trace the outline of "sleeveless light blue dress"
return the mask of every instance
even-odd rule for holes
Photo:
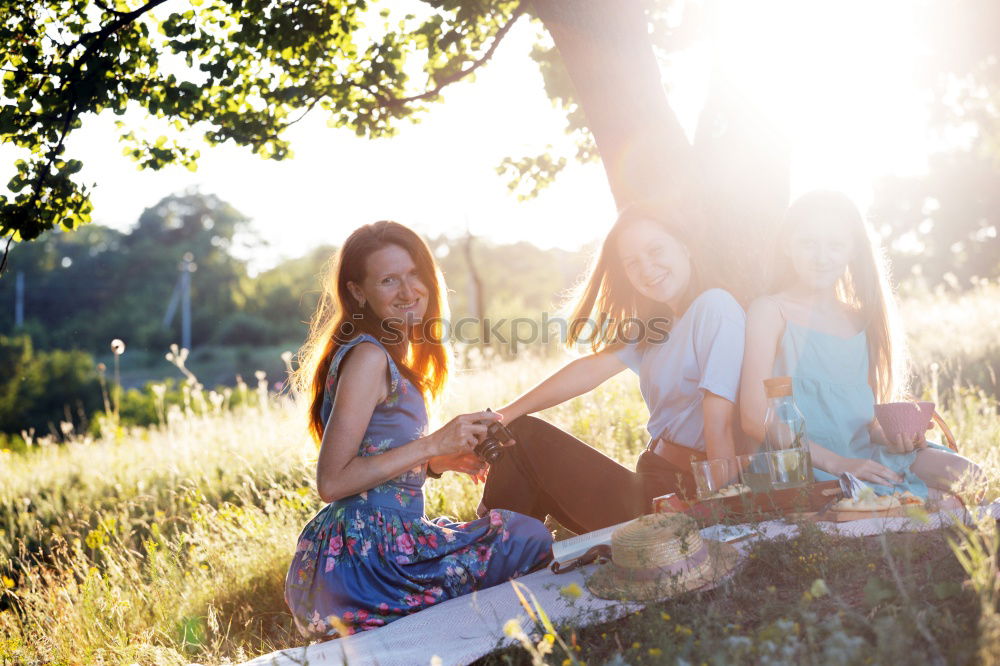
[[[328,638],[374,628],[453,597],[498,584],[529,572],[551,559],[552,534],[539,520],[505,510],[491,510],[487,516],[470,522],[455,523],[441,517],[433,522],[424,516],[422,485],[427,477],[425,464],[367,491],[332,502],[321,509],[302,531],[285,581],[285,598],[299,631],[309,638]],[[358,456],[374,456],[426,435],[427,415],[421,391],[399,372],[389,353],[390,392],[385,400],[376,406],[359,448]],[[330,416],[339,365],[349,350],[364,340],[384,348],[374,337],[364,334],[339,347],[330,365],[322,413],[325,422]]]
[[[869,483],[878,495],[907,490],[920,497],[927,498],[927,485],[909,469],[916,456],[915,452],[900,454],[890,452],[883,446],[871,441],[868,426],[874,419],[874,394],[868,382],[869,362],[867,338],[864,330],[849,338],[828,334],[787,320],[774,366],[775,376],[791,376],[793,381],[793,398],[806,419],[807,438],[844,457],[872,459],[903,476],[903,482],[893,487]],[[814,467],[816,481],[833,480],[835,476]]]

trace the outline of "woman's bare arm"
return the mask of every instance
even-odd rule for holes
[[[508,405],[498,410],[504,416],[504,420],[508,423],[522,415],[529,414],[554,406],[594,389],[608,379],[625,369],[625,364],[611,351],[601,351],[572,361],[563,367]]]
[[[377,455],[358,456],[359,448],[375,408],[388,394],[386,378],[388,362],[385,352],[373,344],[364,342],[353,349],[343,361],[331,415],[324,432],[317,465],[317,488],[322,499],[329,502],[367,490],[428,462],[432,457],[457,453],[471,449],[479,436],[486,432],[486,426],[477,421],[496,419],[496,415],[481,413],[458,416],[438,431]]]
[[[706,449],[706,455],[707,459],[726,458],[733,458],[736,454],[733,425],[736,409],[734,404],[729,400],[716,394],[706,391],[703,396],[702,407],[704,423],[704,433]]]
[[[762,382],[771,377],[779,338],[784,328],[784,324],[778,308],[773,299],[765,297],[754,301],[748,308],[745,347],[740,389],[740,424],[744,433],[756,442],[761,443],[764,439],[764,418],[767,406],[767,401]]]

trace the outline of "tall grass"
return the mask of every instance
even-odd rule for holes
[[[320,506],[314,487],[315,447],[307,437],[302,410],[288,400],[268,399],[226,412],[209,409],[174,412],[165,425],[94,438],[73,435],[66,445],[33,446],[29,454],[0,453],[0,661],[77,664],[222,663],[301,643],[283,603],[282,585],[298,531]],[[906,654],[908,640],[923,622],[949,662],[1000,653],[996,606],[996,538],[985,525],[952,536],[957,561],[944,539],[892,537],[883,542],[832,539],[807,529],[799,539],[756,545],[736,585],[705,596],[685,597],[608,626],[559,628],[567,650],[589,663],[616,659],[633,663],[683,659],[690,662],[783,661],[858,663]],[[624,373],[590,394],[543,412],[542,416],[629,466],[644,443],[646,412],[634,377]],[[957,376],[945,381],[940,359],[937,384],[929,371],[919,390],[934,395],[962,445],[962,452],[980,462],[990,478],[989,498],[1000,497],[1000,426],[996,394]],[[483,360],[456,374],[448,395],[433,413],[438,424],[456,414],[500,407],[558,366],[560,360],[533,356],[506,363]],[[464,477],[450,474],[425,486],[428,514],[472,518],[482,492]],[[945,358],[947,346],[930,352],[911,323],[916,358]],[[999,292],[987,284],[977,300],[962,306],[986,312]],[[985,355],[995,364],[995,340],[985,334],[969,356]],[[915,311],[925,318],[948,304],[933,297]],[[490,659],[526,661],[526,653],[509,651]],[[567,657],[560,647],[546,657],[558,664]],[[905,595],[895,583],[889,561],[895,563]]]

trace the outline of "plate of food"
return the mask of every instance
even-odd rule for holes
[[[923,506],[925,501],[908,491],[886,495],[877,495],[872,488],[865,486],[854,498],[844,497],[833,504],[830,510],[833,520],[841,522],[876,517],[906,517],[907,509],[912,506]]]

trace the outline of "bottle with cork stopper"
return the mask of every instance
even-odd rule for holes
[[[764,421],[764,451],[775,452],[770,456],[772,483],[776,488],[797,487],[813,481],[811,456],[808,448],[805,417],[794,402],[792,377],[782,376],[764,380],[765,392],[768,399],[768,405]]]

